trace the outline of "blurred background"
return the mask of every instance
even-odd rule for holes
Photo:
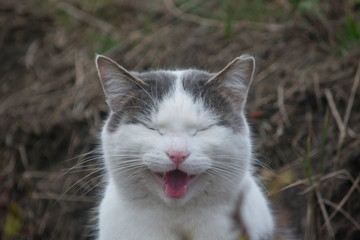
[[[199,68],[214,72],[221,70],[229,61],[244,53],[253,54],[257,60],[256,75],[250,91],[247,109],[259,161],[256,167],[277,212],[287,219],[287,223],[301,239],[360,239],[360,89],[360,0],[255,0],[251,1],[231,0],[212,1],[202,0],[157,0],[151,1],[131,0],[48,0],[1,0],[0,6],[0,236],[4,239],[92,239],[93,208],[97,205],[101,191],[101,160],[92,151],[97,147],[99,131],[107,114],[107,108],[95,68],[94,59],[96,52],[111,57],[128,69],[139,71],[161,68]]]

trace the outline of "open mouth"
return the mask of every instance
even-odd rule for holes
[[[172,198],[181,198],[185,196],[188,190],[188,188],[195,180],[197,176],[195,175],[190,175],[180,170],[174,170],[164,173],[154,173],[155,177],[159,180],[162,185],[164,191],[166,195]]]

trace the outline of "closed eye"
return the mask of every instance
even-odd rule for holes
[[[207,130],[216,124],[213,124],[208,126],[195,131],[196,132],[192,135],[195,136],[197,133],[202,132]]]
[[[153,131],[157,131],[160,135],[163,135],[163,133],[158,129],[151,127],[146,124],[142,123],[146,128]]]

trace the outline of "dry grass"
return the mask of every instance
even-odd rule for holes
[[[88,239],[89,210],[97,204],[100,181],[96,154],[75,157],[95,149],[97,134],[107,110],[93,63],[94,53],[101,53],[114,58],[128,68],[140,71],[155,68],[195,67],[215,71],[220,69],[229,61],[243,53],[253,54],[257,60],[257,74],[252,87],[248,104],[248,114],[253,128],[260,159],[273,170],[259,166],[259,172],[264,178],[279,211],[286,212],[295,231],[304,239],[357,239],[360,233],[360,112],[359,89],[360,49],[358,40],[351,41],[351,22],[343,22],[351,16],[357,21],[360,7],[351,1],[341,4],[333,0],[334,8],[320,5],[321,15],[303,10],[294,10],[289,1],[275,0],[262,3],[258,19],[242,19],[240,12],[230,12],[226,8],[213,16],[209,14],[215,3],[200,1],[134,1],[56,1],[31,0],[20,2],[5,0],[0,2],[0,56],[1,60],[0,105],[0,229],[3,239]],[[343,35],[343,29],[350,29],[347,37]],[[220,1],[231,5],[229,1]]]

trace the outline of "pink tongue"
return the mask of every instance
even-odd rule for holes
[[[186,188],[189,178],[187,174],[179,170],[175,170],[169,172],[165,174],[164,179],[164,185],[166,194],[173,198],[179,198],[184,196],[186,192]]]

